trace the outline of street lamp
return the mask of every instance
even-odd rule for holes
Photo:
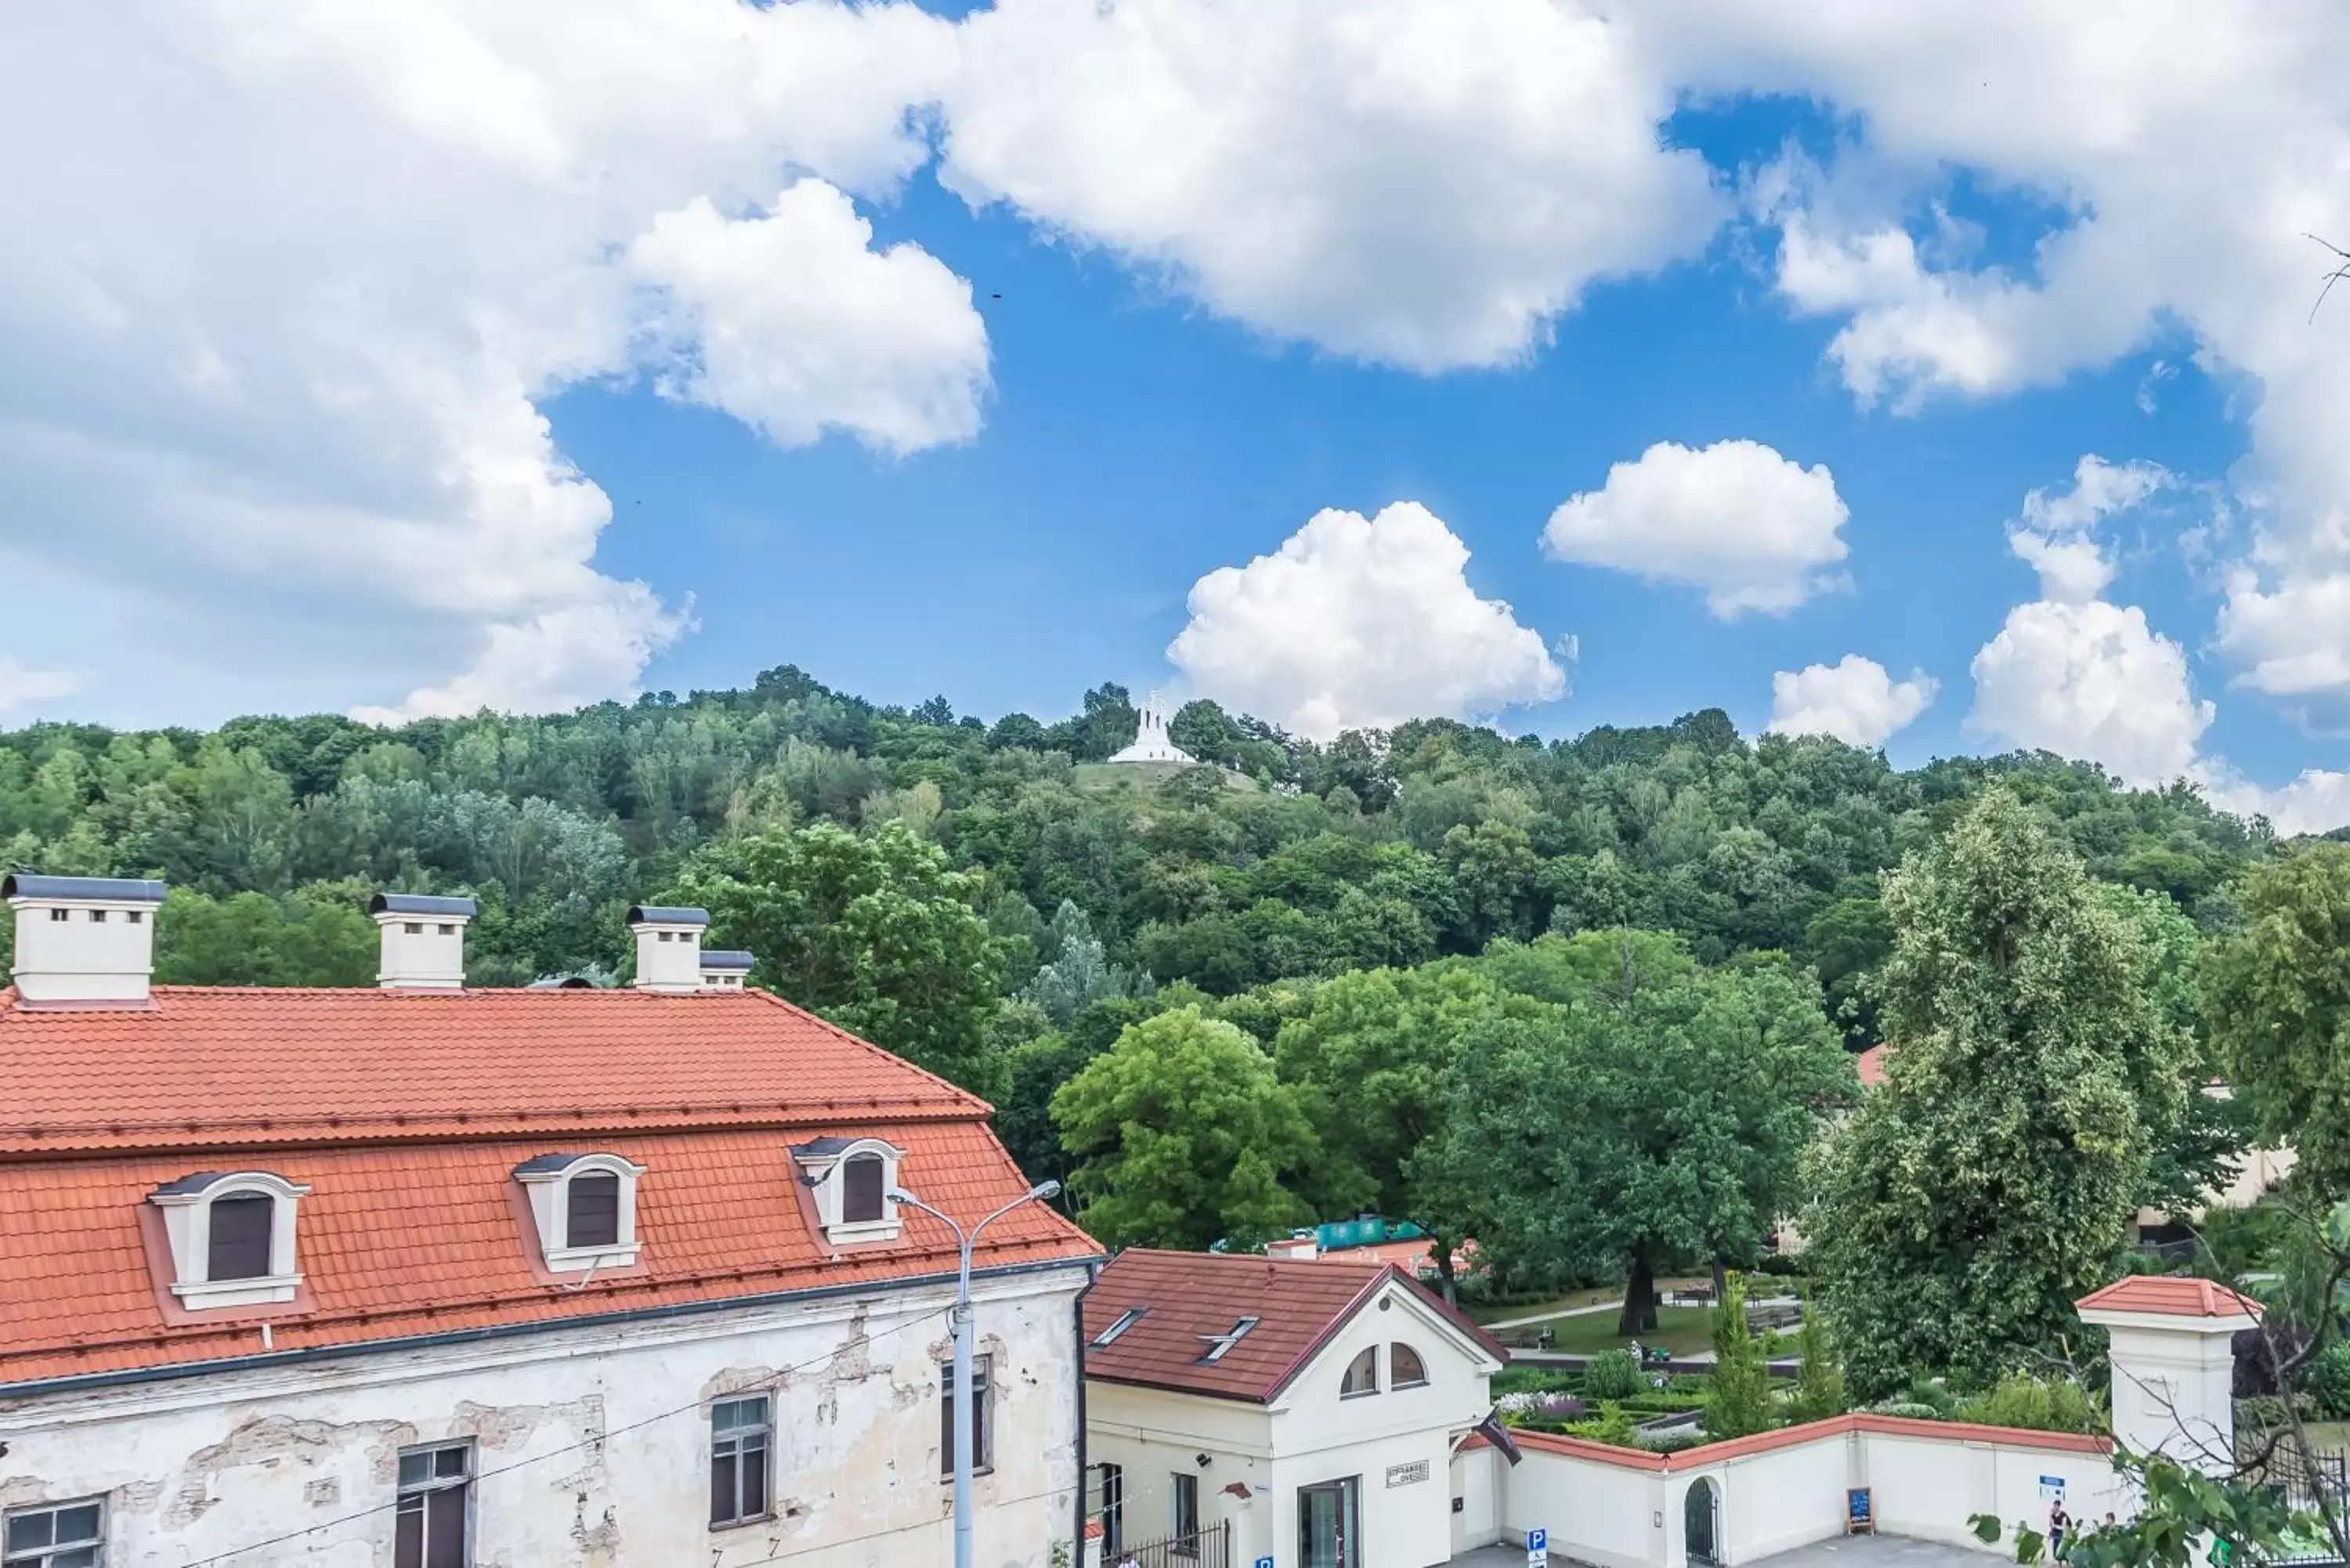
[[[954,1532],[954,1568],[973,1568],[973,1524],[972,1505],[971,1336],[970,1276],[973,1248],[981,1232],[997,1219],[1031,1201],[1049,1200],[1061,1191],[1060,1182],[1047,1179],[985,1216],[966,1231],[961,1223],[901,1187],[889,1190],[892,1202],[921,1210],[951,1228],[960,1243],[957,1294],[951,1320],[953,1369],[951,1399]]]

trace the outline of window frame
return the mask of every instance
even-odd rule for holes
[[[169,1291],[184,1309],[198,1311],[282,1304],[293,1302],[303,1282],[298,1266],[298,1202],[313,1189],[268,1171],[244,1170],[185,1179],[150,1192],[148,1200],[161,1210],[174,1276]],[[213,1206],[223,1199],[251,1196],[272,1199],[269,1271],[263,1275],[215,1281],[211,1276]]]
[[[1399,1340],[1388,1345],[1388,1386],[1391,1391],[1425,1386],[1432,1381],[1428,1370],[1426,1357],[1411,1344]],[[1399,1369],[1398,1354],[1409,1357],[1417,1370],[1417,1376],[1407,1379]]]
[[[888,1195],[889,1189],[889,1161],[879,1152],[863,1150],[845,1155],[837,1167],[841,1186],[841,1221],[844,1227],[879,1226],[889,1221],[890,1206]],[[859,1195],[856,1190],[856,1173],[868,1168],[872,1170],[871,1211],[870,1215],[851,1211]]]
[[[61,1549],[68,1552],[94,1549],[92,1561],[102,1564],[106,1561],[107,1527],[109,1521],[109,1497],[103,1494],[42,1502],[0,1511],[0,1563],[10,1568],[50,1568],[60,1548],[52,1522],[50,1542],[12,1549],[9,1542],[20,1521],[41,1516],[54,1517],[87,1508],[96,1511],[96,1534],[65,1542]]]
[[[1194,1471],[1170,1471],[1170,1552],[1176,1555],[1196,1558],[1200,1555],[1199,1539],[1202,1532],[1199,1477]],[[1190,1525],[1186,1529],[1187,1512]]]
[[[1375,1344],[1366,1347],[1350,1359],[1342,1373],[1339,1395],[1340,1399],[1352,1399],[1377,1396],[1382,1392],[1380,1378],[1380,1346]],[[1367,1386],[1357,1386],[1356,1377],[1358,1371],[1367,1371]]]
[[[567,1157],[562,1166],[532,1169],[537,1160],[525,1162],[513,1172],[529,1199],[544,1268],[552,1274],[627,1268],[637,1262],[641,1244],[638,1221],[639,1184],[649,1168],[606,1151]],[[569,1235],[571,1183],[583,1176],[610,1175],[619,1180],[616,1241],[608,1244],[575,1244]]]
[[[411,1500],[417,1501],[416,1512],[428,1521],[421,1528],[427,1532],[418,1552],[417,1568],[473,1568],[475,1542],[476,1446],[470,1438],[404,1447],[398,1451],[398,1465],[402,1469],[411,1459],[422,1458],[432,1460],[423,1481],[411,1484],[395,1474],[393,1561],[396,1568],[406,1568],[399,1553],[399,1521],[409,1515]],[[431,1498],[453,1491],[460,1494],[456,1506],[460,1511],[460,1544],[457,1563],[444,1564],[431,1561]],[[440,1474],[440,1456],[452,1453],[462,1455],[462,1473],[452,1476]]]
[[[774,1520],[775,1408],[772,1394],[762,1391],[722,1396],[712,1400],[709,1423],[711,1493],[712,1504],[708,1528],[713,1531],[728,1530]],[[744,1475],[748,1473],[743,1445],[755,1439],[761,1507],[757,1511],[743,1512]],[[722,1519],[717,1512],[717,1469],[722,1457],[732,1459],[734,1512]],[[760,1413],[756,1423],[739,1423],[722,1431],[717,1425],[721,1407],[736,1407],[756,1403]],[[722,1456],[722,1448],[731,1446],[732,1452]]]
[[[889,1195],[900,1186],[900,1168],[907,1152],[879,1137],[869,1136],[795,1147],[792,1155],[801,1168],[803,1184],[811,1191],[818,1224],[827,1241],[834,1245],[896,1241],[903,1221],[899,1205]],[[850,1221],[845,1216],[846,1170],[850,1160],[870,1155],[882,1160],[882,1218],[873,1221]]]
[[[278,1205],[275,1195],[251,1188],[209,1197],[206,1205],[205,1281],[209,1283],[246,1282],[271,1278],[276,1272],[273,1266]],[[221,1222],[224,1210],[234,1213],[258,1212],[262,1217],[259,1266],[234,1272],[224,1271],[222,1252],[224,1240]],[[233,1246],[244,1239],[230,1235],[225,1241]]]
[[[971,1389],[975,1397],[972,1412],[972,1476],[993,1473],[994,1454],[993,1437],[994,1397],[992,1384],[992,1355],[976,1354],[971,1357]],[[953,1416],[950,1395],[953,1386],[954,1365],[951,1359],[940,1363],[941,1427],[941,1482],[945,1483],[953,1480]]]

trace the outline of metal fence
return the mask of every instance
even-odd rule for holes
[[[1107,1568],[1231,1568],[1228,1524],[1220,1522],[1190,1534],[1174,1535],[1152,1542],[1127,1545],[1108,1556]]]
[[[2295,1511],[2308,1512],[2331,1511],[2337,1518],[2350,1498],[2350,1484],[2345,1484],[2345,1455],[2339,1451],[2301,1454],[2289,1445],[2281,1445],[2264,1464],[2262,1480]],[[2276,1564],[2338,1564],[2343,1561],[2324,1531],[2303,1530],[2288,1538],[2287,1550],[2270,1560]]]

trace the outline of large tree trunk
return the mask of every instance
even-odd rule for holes
[[[1432,1252],[1441,1287],[1441,1294],[1447,1305],[1457,1307],[1457,1282],[1453,1267],[1453,1248],[1451,1239],[1441,1232],[1431,1231]]]
[[[1712,1284],[1714,1298],[1718,1304],[1727,1297],[1727,1269],[1722,1260],[1718,1255],[1712,1262]]]
[[[1655,1283],[1648,1249],[1644,1244],[1634,1251],[1617,1331],[1619,1337],[1629,1337],[1656,1331],[1657,1324]]]

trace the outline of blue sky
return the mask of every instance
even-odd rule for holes
[[[0,718],[209,722],[248,709],[338,709],[382,719],[738,684],[783,661],[875,700],[1060,715],[1097,680],[1214,696],[1310,732],[1447,712],[1556,736],[1721,705],[1744,728],[1825,728],[1897,759],[2041,744],[2314,828],[2350,819],[2350,469],[2335,436],[2350,391],[2350,305],[2308,318],[2321,254],[2301,230],[2350,233],[2350,111],[2328,84],[2350,60],[2350,23],[2325,9],[2226,5],[2153,18],[2133,8],[1925,0],[1896,26],[1862,0],[1001,0],[993,6],[423,0],[390,20],[329,19],[301,34],[180,16],[129,39],[72,15],[0,23],[0,144],[53,149],[1,202],[0,390],[0,557],[18,608],[0,639]]]

